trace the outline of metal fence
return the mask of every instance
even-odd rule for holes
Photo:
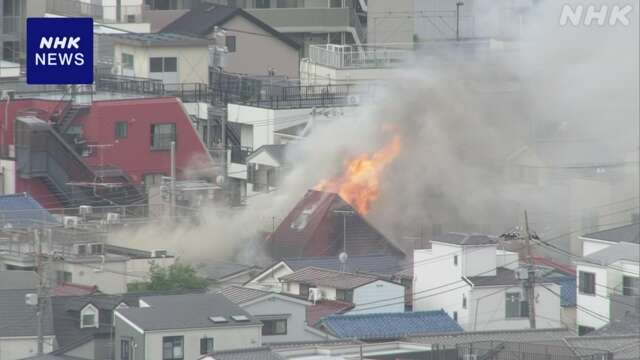
[[[414,58],[415,52],[410,49],[383,47],[382,46],[368,45],[356,46],[327,44],[325,45],[309,45],[309,58],[314,63],[335,68],[378,68],[396,66]]]

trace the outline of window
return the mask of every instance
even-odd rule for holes
[[[176,142],[176,129],[175,124],[171,123],[172,124],[155,124],[151,125],[151,150],[170,150],[171,146],[171,142]]]
[[[640,278],[633,277],[627,276],[623,276],[623,295],[628,296],[635,296],[640,295]]]
[[[91,254],[94,255],[98,255],[103,254],[103,248],[102,244],[92,244],[91,247]]]
[[[213,352],[214,346],[214,339],[212,338],[204,337],[200,339],[200,354],[207,354]]]
[[[310,286],[305,284],[300,284],[299,287],[299,294],[305,298],[308,298],[309,296],[309,292]]]
[[[226,36],[225,39],[225,45],[227,48],[228,52],[235,52],[236,50],[236,36]]]
[[[280,8],[294,8],[298,7],[298,0],[277,0],[277,7]]]
[[[594,330],[595,330],[595,328],[586,326],[578,326],[578,335],[581,336],[585,335]]]
[[[88,303],[81,311],[81,321],[80,328],[94,327],[98,328],[98,310],[92,305]]]
[[[588,272],[580,271],[578,280],[579,284],[579,292],[583,294],[594,295],[595,293],[595,274]]]
[[[463,294],[462,299],[462,308],[465,309],[467,308],[467,299],[466,294]]]
[[[123,121],[121,122],[117,122],[115,125],[115,138],[118,139],[126,138],[128,133],[128,123]]]
[[[149,71],[152,73],[173,72],[177,72],[177,57],[151,57],[149,60]]]
[[[287,319],[277,319],[275,320],[262,320],[263,326],[262,331],[262,335],[287,335]]]
[[[343,0],[329,0],[329,7],[332,8],[339,8],[343,7]]]
[[[85,245],[78,245],[77,247],[77,251],[78,255],[86,255],[87,251],[87,246]]]
[[[163,337],[162,360],[182,360],[184,356],[183,349],[183,336],[172,336],[168,337]]]
[[[271,0],[255,0],[255,8],[270,8],[271,6]]]
[[[130,54],[125,53],[121,53],[121,58],[122,68],[125,69],[133,70],[134,68],[134,56]]]
[[[120,350],[120,360],[130,360],[130,340],[128,339],[121,339]]]
[[[517,318],[526,316],[523,310],[525,302],[521,302],[521,293],[506,293],[505,304],[505,318]]]
[[[458,320],[458,315],[457,311],[454,311],[453,314],[453,320],[456,321]]]
[[[56,272],[57,282],[58,284],[67,283],[71,283],[72,281],[72,273],[67,271],[58,271]]]
[[[458,264],[458,257],[459,256],[455,255],[454,254],[453,261],[454,266],[457,266]]]
[[[339,300],[349,302],[353,302],[353,291],[351,290],[343,290],[337,289],[336,292],[336,300]]]

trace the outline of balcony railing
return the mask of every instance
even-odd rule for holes
[[[356,46],[327,44],[328,45],[310,45],[309,50],[309,58],[312,63],[327,66],[334,68],[380,68],[397,66],[414,58],[414,51],[406,49],[370,45]]]
[[[82,16],[91,17],[98,21],[108,23],[124,23],[141,22],[142,18],[143,6],[137,5],[105,6],[92,4],[75,0],[47,0],[46,7],[46,12],[54,14],[68,16]]]

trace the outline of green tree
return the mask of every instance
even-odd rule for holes
[[[176,262],[168,267],[163,267],[155,263],[150,266],[150,282],[144,286],[138,285],[130,289],[142,289],[150,291],[166,291],[186,289],[203,289],[207,287],[208,283],[206,279],[198,276],[196,272],[191,265]]]

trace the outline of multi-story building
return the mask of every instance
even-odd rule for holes
[[[577,316],[576,320],[579,334],[582,335],[628,316],[640,314],[640,244],[621,241],[590,253],[576,261],[578,276],[577,309]],[[585,243],[585,248],[588,252],[589,247]]]
[[[45,0],[3,0],[0,9],[0,35],[1,55],[0,60],[16,63],[22,63],[26,56],[25,49],[26,19],[29,17],[36,17],[45,15]]]
[[[497,253],[498,242],[497,238],[481,235],[473,235],[457,233],[448,233],[435,237],[431,242],[431,249],[414,249],[414,282],[413,303],[414,311],[443,309],[466,330],[493,329],[523,329],[529,327],[527,295],[524,283],[516,274],[520,269],[517,254]],[[536,324],[537,328],[555,328],[561,326],[561,301],[560,286],[550,281],[536,280],[535,293],[536,302],[535,306]]]

